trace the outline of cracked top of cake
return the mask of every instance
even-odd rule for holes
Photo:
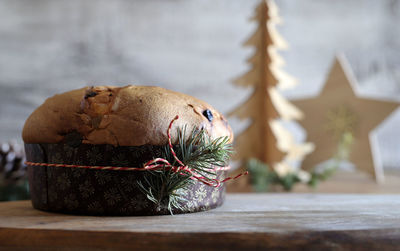
[[[163,145],[168,142],[167,129],[172,119],[178,114],[179,119],[174,123],[171,132],[173,142],[176,142],[177,127],[183,128],[186,124],[187,130],[204,128],[211,138],[227,136],[233,141],[233,133],[225,118],[221,114],[208,104],[191,96],[158,87],[128,85],[123,87],[107,86],[98,86],[82,88],[56,95],[48,99],[31,114],[25,123],[22,136],[25,143],[59,143],[65,141],[69,134],[79,134],[83,144],[108,144],[124,146]]]

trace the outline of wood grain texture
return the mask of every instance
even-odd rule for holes
[[[175,250],[184,249],[199,250],[210,249],[227,250],[252,249],[277,248],[288,249],[360,250],[371,249],[394,250],[400,243],[400,195],[333,195],[289,194],[243,195],[228,195],[226,204],[220,208],[208,212],[171,216],[137,217],[95,217],[54,214],[34,210],[28,201],[0,203],[0,246],[5,249],[23,250],[27,248],[40,250],[53,249],[65,250],[78,249],[92,250],[105,249],[136,249],[158,250],[162,249]]]

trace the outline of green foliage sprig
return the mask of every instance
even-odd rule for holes
[[[204,129],[200,130],[192,130],[187,138],[187,128],[185,127],[182,129],[178,129],[178,144],[174,146],[174,150],[178,158],[194,172],[209,179],[215,179],[217,175],[214,169],[209,169],[213,166],[223,167],[226,166],[229,159],[233,152],[233,146],[229,141],[229,137],[220,137],[213,140],[209,137]],[[174,208],[181,209],[180,203],[185,200],[181,194],[182,190],[186,190],[193,181],[190,174],[186,171],[180,170],[176,172],[168,168],[163,168],[156,170],[150,170],[145,172],[143,181],[138,181],[139,188],[146,196],[149,200],[157,205],[157,210],[162,210],[166,208],[172,213]],[[163,153],[161,157],[167,160],[174,166],[178,165],[168,145],[164,149]]]
[[[4,201],[25,200],[30,198],[29,190],[29,186],[27,178],[26,177],[21,180],[21,181],[14,184],[1,184],[1,181],[0,184],[0,202]]]
[[[282,177],[278,175],[275,171],[266,164],[256,159],[250,159],[247,163],[247,167],[251,175],[250,174],[251,183],[253,187],[256,192],[265,192],[270,190],[271,185],[275,185],[277,184],[282,186],[285,191],[290,191],[293,187],[295,183],[300,182],[300,180],[295,173],[290,173]]]
[[[300,172],[290,172],[283,176],[279,176],[275,170],[264,163],[256,159],[250,159],[247,163],[247,167],[250,173],[251,184],[256,192],[265,192],[270,190],[271,185],[281,185],[285,191],[289,191],[293,189],[294,185],[303,181],[300,176]],[[315,168],[308,173],[309,179],[306,183],[312,187],[316,187],[319,182],[327,179],[334,174],[342,161],[348,159],[353,141],[353,136],[351,132],[344,132],[339,142],[337,151],[333,157],[331,162],[325,165]]]

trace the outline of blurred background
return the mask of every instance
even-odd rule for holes
[[[21,131],[25,120],[34,109],[48,97],[58,93],[88,85],[110,84],[117,85],[133,84],[140,85],[156,85],[192,95],[206,101],[225,114],[248,98],[251,91],[234,86],[231,81],[249,70],[246,60],[254,50],[241,44],[255,31],[256,23],[250,21],[259,0],[149,0],[145,1],[107,0],[98,1],[88,0],[51,1],[47,0],[0,0],[0,6],[0,128],[0,142],[14,140],[21,142]],[[342,51],[349,61],[358,83],[360,91],[364,96],[400,101],[400,0],[335,0],[304,0],[298,1],[276,0],[284,23],[277,28],[290,45],[290,50],[279,52],[286,62],[284,70],[299,80],[300,84],[293,89],[282,92],[287,98],[294,98],[316,95],[322,86],[336,53]],[[400,172],[400,111],[399,109],[378,128],[378,140],[385,170]],[[305,136],[301,129],[294,122],[285,124],[301,138]],[[247,124],[231,119],[232,128],[238,134]]]

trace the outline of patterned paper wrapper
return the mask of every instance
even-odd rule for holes
[[[167,208],[160,208],[148,199],[138,187],[138,181],[143,181],[145,171],[128,171],[102,170],[62,167],[28,166],[28,171],[31,197],[33,207],[40,210],[72,214],[87,215],[155,215],[170,214]],[[104,166],[122,166],[139,167],[147,161],[160,156],[164,146],[149,146],[127,147],[107,145],[96,145],[82,144],[75,148],[67,144],[61,143],[59,144],[25,144],[27,161],[44,163]],[[223,203],[225,196],[225,187],[223,183],[219,188],[215,188],[196,181],[191,183],[188,190],[178,190],[184,199],[180,202],[181,209],[177,208],[172,209],[175,214],[203,211],[218,207]],[[227,171],[218,171],[218,179],[222,179]]]

